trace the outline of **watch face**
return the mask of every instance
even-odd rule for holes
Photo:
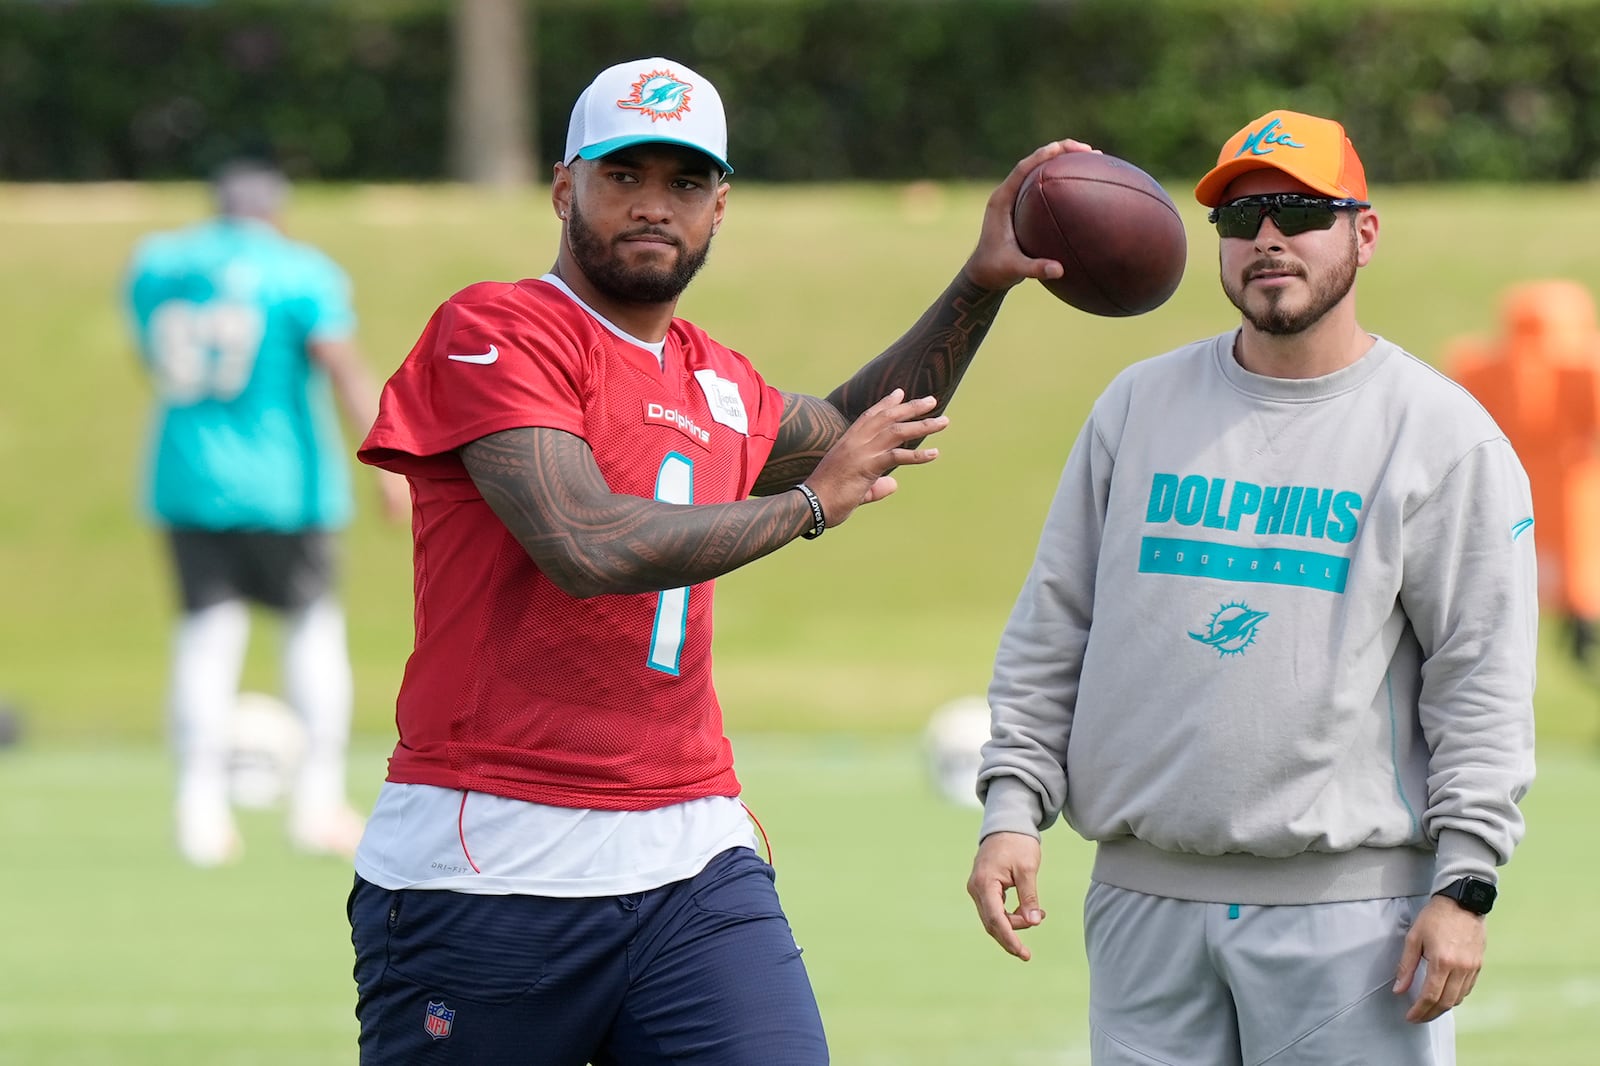
[[[1460,901],[1464,907],[1477,913],[1487,913],[1495,902],[1497,891],[1494,885],[1484,881],[1468,878],[1463,885]]]

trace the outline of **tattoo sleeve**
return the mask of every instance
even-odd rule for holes
[[[826,398],[850,423],[896,387],[904,388],[907,398],[931,395],[939,399],[934,414],[942,413],[993,323],[1008,290],[986,290],[972,284],[963,272],[949,285],[940,297],[899,340],[864,366]],[[919,442],[910,442],[905,447],[916,447]]]
[[[934,414],[942,413],[997,315],[1007,291],[979,289],[961,273],[906,334],[830,394],[826,400],[798,394],[785,394],[785,407],[774,448],[753,490],[758,495],[774,493],[798,485],[814,468],[822,456],[857,418],[896,387],[904,388],[907,398],[930,395],[939,397]],[[921,444],[920,438],[904,445],[913,449]]]
[[[805,479],[828,450],[848,428],[849,422],[839,410],[826,400],[801,394],[784,394],[784,408],[773,451],[764,465],[753,489],[754,495],[768,495],[791,488]]]
[[[539,567],[562,590],[578,598],[604,594],[648,592],[681,587],[718,577],[777,549],[810,528],[811,514],[805,499],[797,493],[712,505],[677,505],[611,492],[585,440],[561,430],[523,428],[495,433],[464,446],[458,454],[485,500]]]

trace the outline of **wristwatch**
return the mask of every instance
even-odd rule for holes
[[[1475,914],[1484,915],[1490,912],[1497,897],[1497,889],[1495,883],[1469,876],[1458,879],[1434,894],[1444,896],[1453,900],[1464,909]]]

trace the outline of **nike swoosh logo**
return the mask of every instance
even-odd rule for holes
[[[448,354],[447,359],[481,365],[489,365],[497,361],[499,354],[497,345],[492,345],[487,352],[480,354]]]

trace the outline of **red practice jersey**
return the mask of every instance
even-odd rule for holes
[[[712,680],[712,581],[666,592],[571,598],[545,576],[481,496],[454,450],[485,435],[519,427],[549,427],[584,438],[613,492],[678,504],[718,504],[746,498],[773,447],[783,401],[744,358],[685,321],[672,321],[662,357],[619,338],[553,284],[527,281],[474,284],[443,305],[383,391],[379,417],[358,453],[362,461],[407,475],[413,487],[415,642],[396,703],[399,742],[389,765],[388,780],[478,791],[556,806],[636,811],[739,790]]]

